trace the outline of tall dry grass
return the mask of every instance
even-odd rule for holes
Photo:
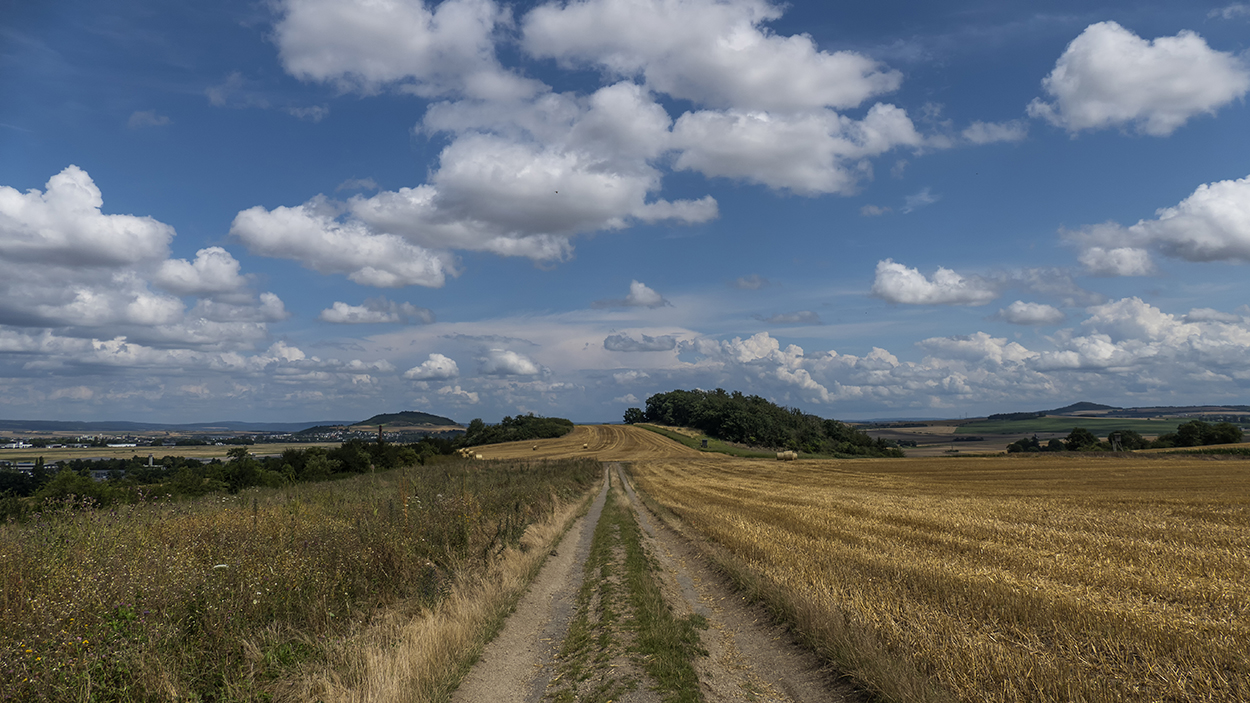
[[[410,615],[396,609],[341,641],[323,666],[312,668],[284,689],[281,698],[295,700],[316,700],[331,703],[411,703],[449,700],[452,692],[515,605],[541,567],[546,556],[588,504],[588,500],[565,504],[544,521],[529,526],[516,549],[510,546],[499,559],[482,571],[462,572],[449,589],[448,596],[435,606]]]
[[[597,463],[585,461],[530,466],[516,462],[471,462],[414,468],[340,481],[181,502],[153,500],[103,510],[73,497],[48,506],[28,522],[0,525],[0,700],[228,700],[265,698],[293,688],[291,681],[331,660],[356,633],[381,617],[413,618],[460,594],[459,584],[484,571],[521,538],[529,525],[547,519],[560,501],[580,496],[601,473]]]
[[[1239,461],[1097,459],[1074,457],[789,462],[702,461],[636,464],[632,469],[642,489],[728,553],[728,567],[795,622],[818,648],[864,685],[890,700],[1037,701],[1250,701],[1250,464]]]

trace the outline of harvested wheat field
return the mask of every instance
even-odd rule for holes
[[[723,548],[725,567],[794,622],[816,648],[859,684],[890,700],[1032,701],[1250,701],[1250,463],[1179,458],[1025,457],[777,462],[696,456],[633,463],[637,485],[695,530]]]
[[[485,459],[548,459],[588,457],[603,461],[632,461],[686,457],[700,457],[701,453],[651,432],[627,426],[615,425],[580,425],[564,437],[487,445],[473,448]]]

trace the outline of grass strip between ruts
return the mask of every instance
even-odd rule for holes
[[[562,662],[556,681],[561,683],[548,694],[554,701],[611,701],[638,684],[629,676],[618,676],[613,661],[626,649],[666,703],[695,703],[702,700],[692,658],[705,653],[697,630],[707,626],[701,615],[677,618],[663,596],[652,570],[657,565],[642,545],[642,534],[634,514],[620,496],[615,480],[596,529],[585,569],[585,580],[578,597],[578,608],[560,655]],[[622,637],[622,630],[632,631],[632,637]]]

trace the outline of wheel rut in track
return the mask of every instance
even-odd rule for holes
[[[749,604],[707,565],[694,545],[665,525],[642,504],[620,462],[605,463],[604,483],[586,516],[575,522],[543,567],[499,635],[490,644],[452,698],[454,703],[537,703],[580,700],[650,703],[669,697],[636,665],[638,656],[629,654],[628,609],[618,622],[606,617],[603,627],[618,628],[616,639],[603,632],[603,642],[616,641],[615,648],[588,659],[587,667],[602,667],[599,672],[575,669],[589,684],[575,687],[561,677],[569,675],[569,666],[559,658],[578,610],[578,595],[586,578],[585,565],[610,486],[634,514],[641,529],[643,547],[650,556],[653,574],[676,618],[701,615],[708,627],[700,632],[701,645],[707,654],[694,657],[693,665],[698,677],[698,695],[702,701],[797,703],[840,701],[855,703],[864,700],[820,663],[816,656],[798,646],[784,627],[773,623],[763,608]],[[589,575],[601,579],[599,571]]]

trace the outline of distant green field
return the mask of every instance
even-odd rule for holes
[[[1159,420],[1047,416],[1026,420],[1004,421],[987,421],[973,422],[959,426],[954,433],[976,435],[1050,433],[1057,432],[1068,433],[1075,427],[1082,427],[1099,436],[1104,437],[1110,432],[1118,430],[1132,430],[1144,435],[1157,435],[1173,431],[1186,420],[1179,419]]]

